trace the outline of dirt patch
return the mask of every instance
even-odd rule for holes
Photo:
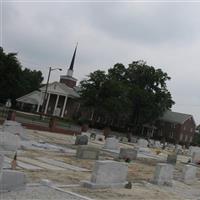
[[[28,182],[40,182],[42,178],[43,179],[48,179],[56,183],[65,184],[79,184],[81,180],[88,180],[90,177],[90,173],[88,172],[75,172],[70,170],[62,171],[43,170],[42,170],[38,171],[27,171],[25,172],[27,177]]]

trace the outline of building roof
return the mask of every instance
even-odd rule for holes
[[[68,87],[66,84],[58,82],[54,82],[48,85],[48,87],[47,92],[52,94],[56,94],[66,96],[73,98],[78,98],[79,96],[79,95],[75,90],[75,89]],[[37,90],[23,96],[17,99],[15,99],[19,102],[27,103],[35,105],[39,104],[42,105],[44,97],[44,93],[46,88],[46,85],[39,89],[40,91],[37,91]],[[43,92],[41,94],[40,90],[41,91]]]
[[[41,106],[41,101],[42,103],[41,98],[42,100],[44,95],[40,93],[42,92],[36,90],[23,96],[17,99],[16,100],[16,101],[24,103],[27,103],[35,105],[40,104]]]
[[[191,118],[192,118],[194,122],[194,120],[192,116],[193,115],[181,113],[169,111],[166,111],[162,117],[160,117],[161,120],[170,122],[182,124],[187,120]]]

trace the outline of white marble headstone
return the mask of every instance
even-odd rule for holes
[[[20,148],[20,139],[18,135],[14,135],[8,132],[1,132],[0,130],[0,150],[15,151],[19,148]]]
[[[118,139],[117,139],[113,137],[109,138],[107,138],[105,142],[104,148],[107,149],[114,150],[118,150],[119,148],[119,143]]]
[[[147,147],[148,143],[148,141],[144,139],[139,139],[137,143],[138,143],[139,147]]]

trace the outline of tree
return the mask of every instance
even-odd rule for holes
[[[98,70],[97,70],[89,75],[87,80],[84,80],[80,82],[81,88],[81,92],[80,90],[82,103],[86,108],[88,108],[92,110],[90,119],[93,120],[93,118],[95,114],[95,112],[98,112],[98,114],[101,114],[104,95],[103,97],[102,92],[102,86],[106,81],[107,78],[104,71]]]
[[[118,63],[108,70],[108,73],[99,70],[92,73],[88,77],[88,78],[80,83],[82,101],[84,106],[88,108],[92,108],[94,113],[102,118],[106,119],[111,124],[113,120],[119,123],[114,123],[115,125],[119,124],[130,124],[136,127],[141,127],[145,123],[152,123],[167,110],[170,109],[174,102],[173,101],[170,92],[167,90],[166,81],[170,80],[170,77],[160,69],[156,69],[152,66],[148,66],[144,61],[133,61],[127,68],[122,64]]]
[[[0,100],[3,104],[9,98],[11,99],[14,104],[16,99],[17,98],[39,88],[43,79],[41,71],[31,70],[26,68],[22,70],[22,66],[17,58],[17,54],[15,53],[9,53],[7,54],[4,52],[2,47],[0,47]]]
[[[145,123],[152,123],[174,104],[170,92],[167,90],[166,81],[170,80],[170,77],[160,69],[156,69],[152,66],[148,66],[144,61],[138,61],[130,63],[125,76],[128,84],[130,93],[129,94],[132,101],[132,122],[136,125],[141,125]]]

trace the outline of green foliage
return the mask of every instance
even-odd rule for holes
[[[0,47],[0,101],[5,102],[9,97],[14,103],[16,99],[17,98],[39,88],[41,83],[43,79],[41,71],[32,70],[34,71],[32,71],[26,68],[22,70],[22,67],[16,56],[18,55],[15,53],[9,53],[7,54],[4,52],[2,47]]]
[[[194,136],[193,142],[193,146],[194,145],[200,146],[200,134],[198,133],[197,132]]]
[[[136,126],[146,123],[151,123],[160,116],[168,109],[170,109],[174,102],[173,101],[170,92],[167,90],[166,81],[170,80],[170,77],[160,69],[156,69],[152,66],[148,66],[144,61],[137,61],[130,63],[127,69],[123,64],[118,63],[114,65],[114,67],[109,69],[107,74],[103,71],[98,70],[90,74],[86,80],[84,80],[80,83],[81,89],[81,94],[82,102],[84,106],[93,110],[93,114],[104,119],[104,120],[110,122],[114,120],[118,122],[124,122],[127,124],[132,124]]]

